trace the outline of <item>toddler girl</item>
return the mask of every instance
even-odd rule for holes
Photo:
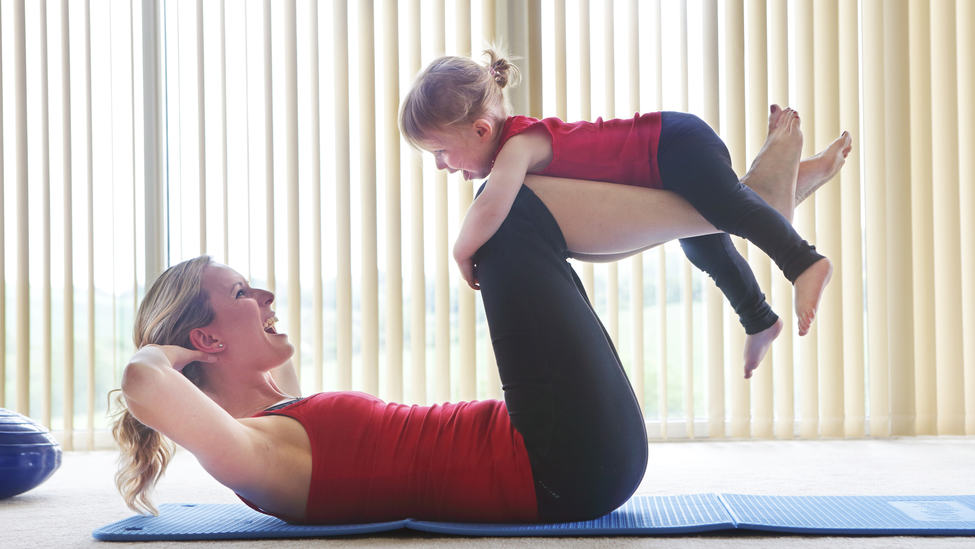
[[[466,282],[477,290],[473,255],[493,236],[507,216],[527,173],[669,190],[678,193],[722,233],[679,240],[687,258],[715,281],[735,310],[746,332],[745,377],[749,378],[782,328],[782,322],[766,302],[749,266],[733,246],[728,233],[746,238],[768,254],[795,288],[795,308],[800,336],[807,333],[832,272],[831,262],[798,235],[788,220],[737,179],[726,145],[706,123],[694,115],[677,112],[640,113],[629,119],[565,122],[557,118],[538,119],[511,115],[502,88],[517,81],[518,70],[491,48],[487,67],[465,57],[445,56],[434,61],[418,75],[401,106],[400,125],[405,138],[415,148],[433,153],[439,170],[462,171],[466,180],[489,178],[465,217],[453,253]],[[801,138],[798,113],[788,108],[779,112],[773,130],[797,142],[795,164],[797,171]]]

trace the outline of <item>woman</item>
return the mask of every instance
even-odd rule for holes
[[[272,293],[250,287],[239,274],[204,257],[178,264],[160,276],[147,292],[136,319],[135,342],[138,349],[124,370],[121,403],[129,408],[117,420],[114,431],[123,453],[117,483],[130,508],[155,511],[146,495],[164,469],[171,454],[159,432],[190,451],[212,476],[258,510],[293,522],[325,524],[415,519],[483,522],[574,521],[601,517],[626,501],[640,484],[648,456],[643,417],[613,345],[592,309],[566,256],[595,260],[617,259],[667,240],[715,231],[685,202],[671,193],[613,185],[614,193],[592,187],[598,183],[530,177],[498,233],[474,257],[506,400],[422,407],[388,404],[360,392],[322,393],[302,399],[290,360],[294,347],[275,328]],[[803,197],[837,173],[849,144],[837,143],[801,167],[798,188],[781,175],[795,168],[775,163],[778,145],[770,141],[752,169],[749,184],[772,204],[782,204],[790,219],[795,197]],[[588,212],[605,206],[629,219],[597,217],[599,223],[576,216],[583,204]]]

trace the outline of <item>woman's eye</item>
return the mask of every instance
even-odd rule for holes
[[[238,299],[244,296],[245,294],[245,290],[242,289],[237,292],[236,297]]]

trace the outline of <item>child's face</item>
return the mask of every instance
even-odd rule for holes
[[[434,155],[438,169],[447,169],[451,174],[461,170],[466,180],[484,179],[489,175],[492,169],[495,150],[492,127],[486,120],[479,120],[470,125],[463,125],[455,129],[449,129],[436,135],[429,140],[420,143],[421,148]]]

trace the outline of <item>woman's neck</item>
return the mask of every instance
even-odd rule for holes
[[[202,390],[215,402],[232,416],[239,419],[248,417],[291,396],[280,390],[269,373],[265,372],[255,372],[251,375],[241,375],[239,371],[229,371],[218,369],[208,371]]]

